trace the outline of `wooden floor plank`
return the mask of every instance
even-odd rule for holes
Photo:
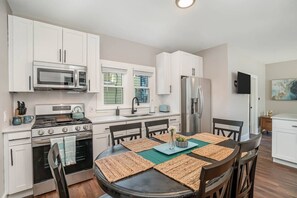
[[[255,187],[254,198],[280,198],[284,197],[289,198],[297,198],[297,169],[292,168],[274,163],[272,162],[271,151],[271,133],[269,134],[263,134],[261,145],[259,151],[258,161],[257,165],[255,181]],[[70,186],[69,189],[71,197],[75,198],[78,197],[96,198],[104,194],[104,193],[100,188],[95,178],[94,179],[84,182]],[[39,198],[58,198],[56,192],[51,192],[37,197]]]

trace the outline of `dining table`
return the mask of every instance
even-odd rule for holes
[[[99,186],[108,194],[113,197],[150,197],[154,198],[191,197],[197,197],[198,191],[192,189],[188,186],[183,184],[153,168],[150,168],[146,170],[114,182],[110,182],[96,163],[94,163],[94,173],[97,179]],[[96,157],[95,161],[109,157],[129,152],[131,151],[126,147],[120,144],[110,147],[101,153]],[[198,155],[192,152],[181,153],[183,154],[212,164],[218,162],[218,160],[213,159],[203,156]],[[227,139],[214,144],[228,148],[235,148],[237,142],[231,139]],[[206,145],[212,143],[207,142],[207,139],[204,139],[198,143],[202,148]],[[159,139],[153,137],[149,139],[157,142],[161,144],[166,144],[165,142]],[[140,152],[136,153],[143,157],[146,158],[145,152]],[[153,163],[158,164],[158,161],[154,161],[154,159],[149,159],[149,156],[147,159],[151,160]],[[186,136],[190,136],[194,134],[188,133],[182,135]],[[167,159],[165,158],[161,158],[161,163]],[[150,152],[157,152],[152,148]]]

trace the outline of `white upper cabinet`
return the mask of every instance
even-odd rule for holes
[[[8,18],[9,22],[8,26],[9,32],[9,92],[33,92],[32,81],[33,81],[32,76],[33,51],[33,21],[26,19],[9,15]]]
[[[68,64],[86,66],[87,64],[87,35],[86,33],[68,29],[64,28],[63,29],[63,62],[64,64]]]
[[[35,21],[34,22],[34,60],[37,61],[41,61],[55,63],[62,63],[62,46],[63,28],[61,27]]]
[[[59,63],[86,66],[87,64],[87,34],[85,33],[56,26],[40,22],[34,21],[34,60],[37,61],[47,62],[54,63]]]
[[[159,54],[156,57],[156,78],[157,90],[157,94],[161,95],[164,94],[170,94],[171,92],[171,72],[170,74],[171,68],[171,54],[164,52]]]
[[[96,35],[90,34],[88,34],[87,37],[88,49],[87,47],[88,55],[87,53],[88,71],[88,92],[91,93],[99,93],[100,91],[100,78],[101,74],[100,57],[100,37]]]
[[[177,54],[181,57],[179,57],[180,61],[180,67],[181,75],[184,76],[192,76],[203,77],[202,60],[202,58],[198,56],[184,52],[181,52],[181,51]]]

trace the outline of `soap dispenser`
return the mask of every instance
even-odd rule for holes
[[[120,108],[119,110],[118,105],[116,111],[116,116],[119,116],[120,114]]]

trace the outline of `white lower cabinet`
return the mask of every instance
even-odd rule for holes
[[[8,194],[13,194],[21,192],[27,190],[32,189],[33,185],[33,173],[32,166],[33,168],[32,159],[31,134],[31,132],[31,131],[18,133],[8,134],[6,140],[7,140],[8,148],[6,152],[7,159],[6,164],[8,168],[8,176],[7,174],[8,182]]]
[[[272,157],[278,159],[293,163],[297,163],[297,122],[295,121],[277,120],[273,119],[273,123],[272,142]]]
[[[110,134],[98,134],[93,136],[93,157],[95,160],[97,156],[111,145],[111,139]]]

